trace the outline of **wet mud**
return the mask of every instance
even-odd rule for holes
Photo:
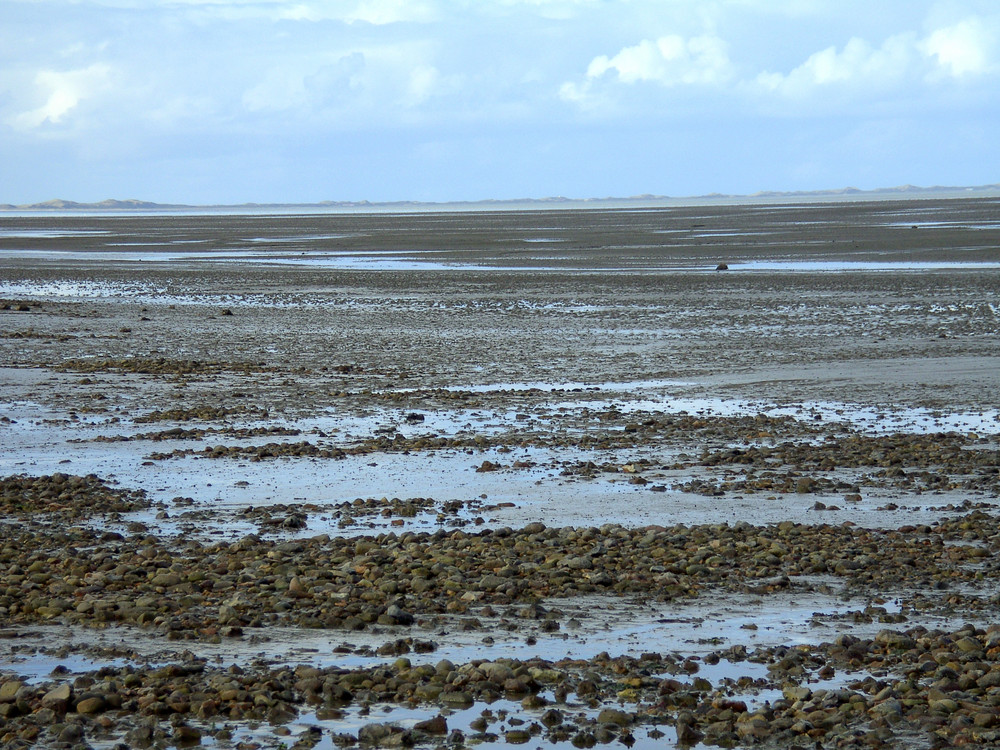
[[[630,747],[991,747],[1000,741],[1000,530],[1000,367],[1000,203],[980,199],[622,210],[263,216],[0,216],[0,704],[0,741],[6,747]]]

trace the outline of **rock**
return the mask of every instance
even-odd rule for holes
[[[964,653],[971,654],[981,652],[983,648],[982,644],[977,639],[969,637],[964,637],[956,641],[954,645]]]
[[[392,733],[392,727],[388,725],[380,723],[372,723],[361,727],[358,732],[358,741],[362,744],[374,745],[376,746],[381,745],[386,738]]]
[[[800,477],[796,482],[795,489],[796,493],[803,494],[811,493],[814,489],[816,483],[812,477]]]
[[[504,588],[508,585],[509,581],[502,577],[492,574],[486,574],[480,579],[479,586],[483,589],[489,591],[495,590],[499,588]]]
[[[453,705],[472,705],[474,701],[473,697],[468,692],[462,691],[453,691],[449,692],[442,692],[439,697],[442,702]]]
[[[106,700],[101,696],[90,696],[78,701],[76,705],[76,711],[80,714],[93,714],[101,712],[106,708],[107,704]]]
[[[66,713],[73,694],[72,686],[68,682],[64,682],[46,693],[41,700],[42,707],[50,708],[60,713]]]
[[[9,680],[0,685],[0,703],[10,703],[15,701],[18,692],[24,685],[23,683],[17,680]]]
[[[200,743],[202,738],[202,734],[201,730],[186,724],[180,724],[174,728],[173,737],[173,741],[178,745],[191,745]]]
[[[414,616],[397,605],[394,604],[387,607],[385,614],[392,618],[395,624],[408,626],[413,624],[415,620]]]
[[[596,692],[596,686],[593,681],[584,679],[577,684],[575,691],[578,697],[585,697],[594,695]]]
[[[890,630],[882,630],[876,635],[875,642],[891,649],[908,650],[916,647],[916,642],[913,638],[901,632]]]
[[[417,730],[429,734],[440,735],[447,734],[448,730],[447,722],[444,716],[440,715],[417,723],[413,726]]]
[[[794,702],[807,700],[811,696],[812,692],[807,686],[789,686],[783,689],[783,696],[789,701]]]
[[[705,736],[705,734],[693,727],[691,721],[691,717],[678,718],[675,726],[678,744],[682,746],[694,745],[700,742]]]
[[[513,670],[508,665],[498,662],[485,662],[479,665],[479,670],[491,681],[501,684],[508,679],[512,678],[514,674]]]
[[[151,726],[142,725],[133,728],[126,732],[124,739],[126,746],[137,748],[147,748],[152,745],[154,737],[154,732]]]
[[[943,699],[931,700],[928,703],[928,708],[935,713],[952,714],[958,710],[959,705],[955,700],[948,698],[941,698]]]
[[[302,598],[308,597],[308,591],[306,586],[298,576],[293,576],[289,581],[287,590],[289,595],[293,597]]]
[[[181,577],[176,573],[170,572],[156,574],[150,582],[152,586],[159,587],[169,588],[179,585],[182,581]]]
[[[70,745],[78,743],[84,736],[84,728],[78,724],[67,724],[58,732],[58,742]]]
[[[552,708],[545,711],[540,717],[541,723],[548,727],[558,726],[564,722],[564,714],[560,710]]]
[[[629,726],[634,721],[634,715],[620,710],[609,708],[602,709],[598,715],[597,720],[598,724],[613,724],[619,726]]]
[[[871,710],[874,714],[885,716],[893,716],[898,717],[903,715],[903,705],[901,701],[897,699],[891,699],[875,705]]]
[[[988,712],[985,711],[973,714],[973,722],[975,726],[983,728],[993,727],[1000,723],[1000,716],[998,716],[996,712]]]

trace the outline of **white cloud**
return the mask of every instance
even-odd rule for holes
[[[593,59],[587,68],[587,77],[593,79],[612,71],[624,83],[651,81],[667,86],[686,85],[712,85],[725,82],[732,75],[732,66],[729,59],[725,42],[716,36],[706,35],[686,39],[678,35],[667,35],[654,40],[643,40],[635,45],[624,48],[612,57],[602,56]]]
[[[997,32],[980,18],[972,17],[948,27],[937,29],[921,42],[920,49],[928,56],[935,58],[937,64],[951,76],[960,77],[991,72],[996,66]]]
[[[345,16],[345,20],[352,21],[359,21],[377,25],[385,25],[407,21],[426,21],[433,15],[429,6],[425,3],[408,0],[364,0]]]
[[[617,107],[609,97],[608,83],[619,83],[629,86],[640,83],[650,83],[669,89],[683,88],[690,89],[708,88],[717,91],[723,89],[734,77],[735,69],[730,59],[725,41],[715,35],[703,35],[686,38],[672,33],[655,39],[645,39],[634,45],[625,47],[613,56],[602,55],[592,59],[587,68],[585,78],[579,82],[564,82],[557,91],[561,99],[591,113],[611,112]]]
[[[46,124],[58,124],[85,99],[92,96],[108,85],[112,67],[103,63],[95,63],[86,68],[68,71],[41,70],[34,77],[34,87],[45,95],[45,101],[35,108],[15,114],[7,122],[18,130],[31,130]]]
[[[937,19],[922,30],[911,29],[880,36],[874,26],[868,35],[857,32],[830,46],[806,48],[804,56],[774,62],[787,67],[769,70],[752,57],[761,57],[759,46],[749,45],[741,27],[727,27],[718,20],[703,25],[712,32],[687,37],[675,34],[646,38],[613,54],[592,57],[581,78],[563,83],[558,89],[560,98],[588,112],[629,112],[631,117],[649,101],[648,90],[630,92],[631,85],[650,82],[668,89],[684,89],[687,103],[699,99],[725,109],[747,106],[758,112],[786,107],[789,103],[806,102],[825,111],[824,103],[841,108],[850,102],[883,105],[905,101],[931,101],[930,93],[943,82],[985,82],[1000,70],[1000,16],[979,14]],[[832,28],[827,34],[814,34],[816,41],[838,35]],[[862,23],[843,27],[860,30]]]
[[[432,5],[426,2],[419,2],[408,0],[361,0],[350,3],[340,2],[335,3],[311,1],[292,4],[280,4],[275,7],[279,18],[287,20],[306,21],[339,20],[350,23],[364,23],[380,26],[404,22],[426,22],[435,17],[435,11]]]
[[[920,39],[915,32],[906,32],[888,37],[879,47],[874,47],[866,40],[854,36],[840,49],[832,46],[813,54],[803,63],[786,74],[763,72],[756,76],[755,82],[759,88],[791,97],[801,97],[825,93],[835,86],[847,93],[857,94],[888,89],[910,87],[914,92],[926,83],[945,78],[968,78],[996,71],[997,32],[981,19],[970,17],[950,26],[939,28]]]
[[[866,40],[855,37],[849,40],[840,51],[834,45],[813,54],[802,64],[786,74],[763,72],[756,77],[756,83],[764,89],[792,96],[805,95],[824,87],[839,85],[846,87],[879,88],[893,85],[906,77],[918,59],[915,43],[915,34],[906,33],[887,38],[880,47],[874,48]]]

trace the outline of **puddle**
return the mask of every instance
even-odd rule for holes
[[[704,594],[695,599],[666,603],[644,602],[610,596],[591,596],[544,600],[540,605],[555,616],[560,628],[552,633],[542,628],[543,620],[525,619],[514,614],[524,606],[496,607],[496,614],[486,616],[473,608],[467,616],[447,615],[419,618],[413,627],[378,626],[362,631],[324,630],[277,626],[244,629],[244,636],[214,643],[198,642],[198,654],[217,666],[256,664],[354,668],[393,662],[401,653],[379,655],[376,649],[405,639],[434,644],[433,652],[401,652],[415,664],[434,664],[445,658],[459,665],[477,659],[544,659],[555,662],[570,655],[574,659],[591,659],[602,653],[638,658],[647,651],[700,660],[697,674],[715,683],[744,676],[762,676],[759,663],[721,661],[713,666],[702,661],[706,655],[742,645],[748,649],[830,642],[843,633],[872,639],[882,629],[906,629],[919,625],[932,629],[954,629],[970,621],[968,616],[945,617],[926,612],[907,611],[905,622],[886,624],[876,617],[857,619],[854,614],[872,605],[873,599],[803,589],[817,580],[791,578],[791,589],[763,595],[734,592]],[[124,626],[96,629],[40,625],[6,630],[0,641],[0,669],[44,677],[61,663],[76,671],[79,665],[98,663],[98,659],[76,653],[97,649],[128,655],[128,659],[164,662],[183,658],[187,643],[167,641],[159,630]],[[48,643],[46,653],[20,651],[23,644]],[[900,612],[898,602],[887,601],[878,609],[889,615]],[[60,659],[50,655],[62,648],[73,653]]]
[[[729,271],[776,272],[872,272],[878,273],[897,272],[920,272],[944,270],[990,270],[1000,268],[1000,262],[950,261],[905,262],[881,261],[751,261],[747,262],[739,261],[728,263]]]
[[[203,440],[100,442],[94,438],[217,425],[213,422],[111,423],[104,417],[67,422],[61,413],[28,401],[0,404],[0,414],[14,421],[4,426],[7,450],[0,453],[0,472],[7,474],[92,473],[128,488],[145,488],[156,507],[123,519],[145,523],[168,535],[189,534],[232,539],[261,530],[254,519],[237,516],[249,507],[313,504],[304,527],[290,533],[296,536],[367,534],[391,530],[432,530],[462,526],[518,526],[538,520],[555,527],[623,523],[630,526],[702,523],[705,518],[731,523],[751,518],[762,525],[789,520],[805,523],[854,523],[875,529],[936,522],[951,504],[959,512],[968,492],[904,493],[891,488],[865,487],[861,502],[845,503],[843,493],[706,495],[672,489],[699,480],[739,479],[739,475],[699,469],[668,470],[680,457],[679,449],[663,446],[594,451],[565,448],[447,448],[409,452],[380,452],[343,458],[212,459],[194,456],[148,461],[149,454],[189,448],[197,452],[214,445],[257,445],[308,440],[314,444],[340,446],[377,435],[461,437],[550,434],[555,427],[568,434],[599,429],[587,415],[604,408],[624,414],[694,414],[708,416],[782,415],[826,427],[844,422],[869,434],[951,430],[991,435],[1000,431],[996,408],[976,414],[915,409],[892,410],[825,402],[802,402],[781,406],[755,401],[646,396],[646,389],[663,390],[665,380],[599,384],[602,401],[571,402],[561,395],[544,409],[529,407],[526,412],[477,410],[420,410],[423,422],[407,423],[408,410],[371,408],[367,414],[331,414],[304,420],[232,420],[230,427],[294,427],[300,435],[238,438],[208,433]],[[432,499],[416,517],[362,513],[346,526],[342,522],[350,509],[333,507],[359,499]],[[641,458],[649,464],[641,473],[644,484],[629,484],[630,474],[598,472],[593,479],[563,474],[564,467],[583,461],[624,466]],[[863,468],[827,474],[852,485],[870,470]],[[494,471],[477,471],[486,460],[502,468]],[[605,399],[614,390],[637,398]],[[508,383],[494,387],[537,387],[532,383]],[[177,506],[173,499],[190,498],[190,505]],[[837,509],[816,511],[816,502]],[[444,504],[457,504],[441,517]]]

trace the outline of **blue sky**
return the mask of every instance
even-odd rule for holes
[[[0,202],[29,203],[57,197],[87,202],[112,197],[188,203],[450,200],[730,193],[902,185],[975,185],[1000,182],[1000,4],[994,0],[789,0],[364,0],[283,2],[266,0],[0,0]]]

